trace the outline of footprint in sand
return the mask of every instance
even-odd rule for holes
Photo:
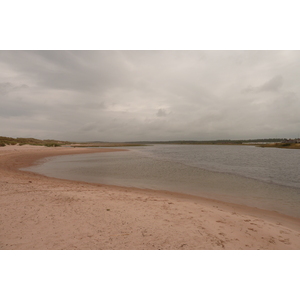
[[[286,231],[280,230],[280,233],[283,234],[287,234],[291,231]]]
[[[275,244],[275,240],[272,236],[269,240],[269,243]]]
[[[289,239],[279,239],[279,241],[287,245],[290,245],[291,244]]]

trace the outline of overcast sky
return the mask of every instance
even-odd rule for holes
[[[300,137],[300,51],[294,51],[0,51],[0,136],[28,137],[77,141],[127,141],[150,140],[198,140]]]

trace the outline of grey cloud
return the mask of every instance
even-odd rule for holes
[[[300,89],[297,78],[300,78],[300,51],[295,51],[0,51],[0,62],[2,70],[0,77],[0,118],[2,135],[15,136],[34,136],[38,138],[53,138],[79,140],[98,140],[117,141],[155,139],[165,140],[176,139],[206,139],[276,137],[279,133],[290,137],[298,133],[297,122],[300,111],[299,99]]]
[[[12,88],[12,84],[8,82],[3,82],[1,83],[0,84],[0,94],[4,95],[5,94],[11,90]]]
[[[0,57],[16,71],[24,74],[32,78],[41,86],[54,89],[70,90],[95,91],[104,90],[118,83],[126,80],[122,66],[122,61],[119,61],[118,55],[113,51],[101,51],[101,55],[96,51],[8,51],[0,51]]]
[[[19,85],[15,85],[9,82],[0,82],[0,95],[4,95],[11,92],[20,91],[28,88],[28,85],[24,84]]]
[[[89,131],[96,130],[98,126],[97,127],[97,123],[86,123],[88,124],[84,124],[80,130],[85,131]]]
[[[1,101],[0,106],[0,115],[2,118],[17,117],[29,117],[35,114],[35,107],[31,107],[21,99],[10,100],[1,97],[0,100]]]
[[[166,117],[167,116],[167,112],[163,109],[160,109],[158,110],[156,115],[159,117]]]
[[[243,89],[242,92],[248,93],[251,92],[257,93],[262,92],[277,92],[283,85],[283,77],[280,75],[279,75],[272,77],[272,78],[261,85],[259,86],[254,87],[252,86],[248,86],[248,87]]]
[[[265,83],[260,87],[259,86],[258,90],[263,91],[278,91],[278,90],[283,84],[283,80],[282,76],[279,75],[274,77]]]

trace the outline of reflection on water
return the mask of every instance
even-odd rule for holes
[[[63,156],[47,159],[45,163],[26,169],[46,175],[59,178],[115,185],[173,191],[195,195],[277,211],[293,216],[300,217],[300,174],[298,166],[300,165],[300,151],[287,149],[266,149],[253,147],[231,146],[194,146],[156,145],[149,147],[139,147],[126,152],[99,153]]]

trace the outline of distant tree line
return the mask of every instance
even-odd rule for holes
[[[139,143],[164,144],[180,144],[201,145],[210,144],[208,145],[215,144],[224,144],[231,145],[247,143],[275,143],[280,142],[284,139],[282,138],[269,138],[265,139],[255,139],[235,140],[229,140],[231,139],[218,140],[201,141],[193,140],[186,140],[166,141],[139,141]]]

